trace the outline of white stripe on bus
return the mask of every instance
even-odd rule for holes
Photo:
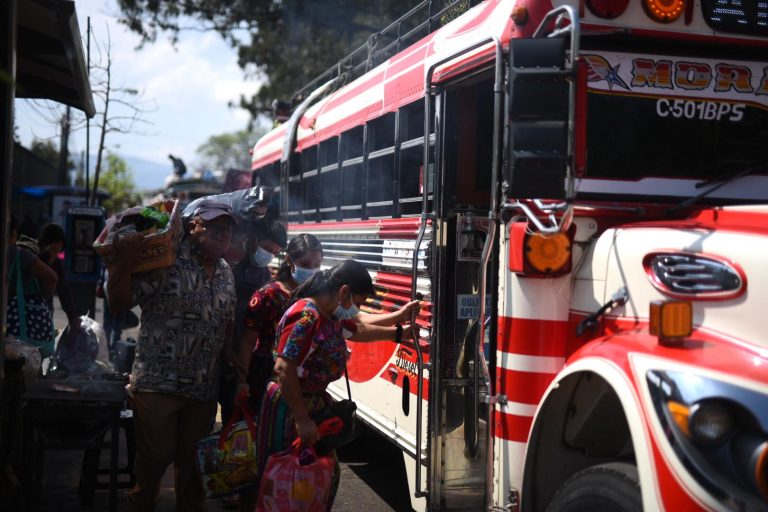
[[[565,361],[564,357],[535,356],[507,353],[508,352],[497,351],[497,366],[508,370],[537,373],[545,373],[556,374],[563,369]]]

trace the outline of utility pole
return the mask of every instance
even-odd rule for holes
[[[70,120],[71,110],[70,106],[66,106],[66,111],[61,120],[61,137],[59,149],[58,174],[58,185],[70,185],[69,169],[68,162],[69,164],[68,142],[70,131]]]

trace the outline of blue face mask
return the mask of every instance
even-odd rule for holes
[[[340,302],[333,313],[334,317],[339,320],[349,320],[351,319],[360,313],[359,308],[353,303],[349,308],[345,308]]]
[[[250,261],[253,266],[258,267],[265,267],[271,262],[273,258],[273,254],[266,250],[261,247],[259,247],[256,251],[250,254]]]
[[[303,284],[305,282],[320,269],[303,268],[295,264],[295,269],[292,274],[292,278],[299,284]]]

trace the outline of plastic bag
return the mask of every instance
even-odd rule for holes
[[[255,186],[251,188],[222,194],[202,197],[195,200],[185,207],[182,213],[182,219],[185,223],[189,221],[200,202],[205,199],[214,199],[230,206],[239,224],[242,222],[252,222],[262,219],[267,215],[272,199],[272,189],[268,187]]]
[[[246,404],[240,403],[222,430],[199,441],[196,446],[196,460],[201,476],[204,490],[207,498],[216,498],[239,492],[255,485],[258,480],[258,455],[256,451],[256,428],[253,421],[254,415]],[[237,421],[242,417],[243,421]]]
[[[318,456],[314,448],[302,445],[298,438],[288,450],[270,456],[263,473],[255,512],[326,512],[330,497],[334,467],[334,459],[330,456]]]
[[[101,361],[108,364],[110,360],[109,343],[106,334],[100,323],[87,316],[80,316],[81,328],[90,336],[95,337],[98,345],[98,349],[95,358],[97,361]]]
[[[41,371],[42,363],[42,359],[39,347],[26,343],[11,335],[6,336],[5,350],[5,360],[25,358],[23,371],[25,385],[28,389],[33,380],[37,378]]]
[[[103,372],[104,365],[96,365],[97,360],[108,365],[110,361],[109,354],[108,341],[101,325],[90,317],[81,316],[79,327],[69,325],[58,335],[56,343],[56,349],[50,370],[56,374],[77,375],[85,375]]]

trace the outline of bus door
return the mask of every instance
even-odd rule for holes
[[[486,471],[487,406],[483,400],[487,392],[482,378],[476,379],[476,372],[481,371],[475,357],[478,339],[478,319],[481,300],[497,300],[489,283],[487,297],[479,297],[481,255],[489,227],[488,219],[492,158],[493,118],[493,77],[485,74],[447,88],[439,99],[441,146],[438,181],[440,193],[437,198],[436,213],[439,234],[435,249],[438,317],[434,323],[436,330],[431,357],[430,421],[431,429],[430,487],[431,507],[443,510],[480,510],[485,508],[484,498]],[[487,336],[483,348],[487,361],[496,350],[488,347]],[[489,269],[488,276],[495,275],[494,269]]]

